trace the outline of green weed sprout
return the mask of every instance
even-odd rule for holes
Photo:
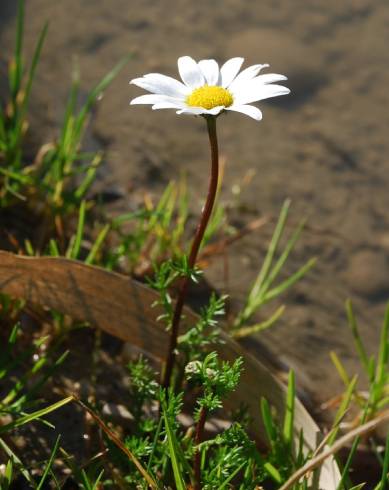
[[[81,108],[77,109],[79,85],[79,79],[76,73],[70,93],[59,138],[55,144],[46,146],[45,151],[41,152],[39,160],[36,165],[34,175],[37,188],[45,193],[48,209],[53,209],[54,215],[64,215],[78,207],[95,179],[96,172],[102,160],[101,152],[93,153],[86,153],[81,151],[81,144],[92,108],[126,63],[128,58],[125,58],[114,67],[91,91]],[[74,185],[77,177],[78,183]]]
[[[37,42],[29,69],[27,71],[23,58],[24,6],[24,0],[19,0],[18,7],[15,52],[10,62],[8,76],[10,100],[4,107],[0,106],[0,201],[3,205],[6,201],[9,193],[20,198],[20,187],[30,182],[28,176],[23,173],[22,168],[23,161],[22,152],[23,139],[27,129],[28,123],[26,118],[32,85],[48,28],[47,22],[42,30]]]
[[[356,389],[356,380],[348,375],[347,371],[342,362],[335,352],[331,352],[331,358],[347,390],[350,390],[353,386],[353,399],[363,413],[368,401],[367,413],[365,417],[368,420],[375,417],[379,411],[383,410],[389,406],[389,305],[387,306],[381,331],[380,340],[377,354],[368,356],[363,340],[360,334],[358,325],[351,301],[346,301],[346,307],[348,322],[351,331],[358,356],[368,384],[368,389],[364,392]]]
[[[145,198],[145,206],[135,211],[119,215],[112,220],[112,229],[120,242],[110,254],[109,267],[114,268],[118,267],[124,257],[128,262],[127,271],[137,277],[143,277],[152,274],[153,264],[160,264],[165,260],[178,257],[185,252],[185,238],[184,234],[189,212],[188,205],[190,197],[186,180],[183,176],[178,182],[174,181],[169,182],[158,201],[154,204],[150,198]],[[210,239],[222,228],[225,222],[225,208],[219,204],[214,207],[201,247],[205,246]]]
[[[301,234],[305,222],[301,222],[288,241],[283,251],[276,257],[277,249],[284,232],[290,205],[290,201],[286,201],[283,206],[269,246],[261,269],[247,296],[246,304],[238,314],[232,325],[232,335],[237,338],[240,338],[266,329],[272,326],[280,317],[284,310],[284,305],[280,306],[268,319],[262,322],[248,326],[247,325],[253,315],[257,312],[267,303],[279,296],[301,279],[316,263],[315,257],[309,260],[288,278],[274,285],[274,283],[278,277]]]
[[[38,152],[33,162],[29,161],[24,153],[23,140],[28,127],[27,112],[34,79],[41,55],[48,28],[47,22],[43,28],[36,45],[30,67],[26,68],[23,58],[24,8],[24,0],[19,0],[18,7],[15,52],[10,64],[9,73],[9,100],[0,107],[0,203],[3,209],[16,207],[23,201],[26,213],[35,215],[40,222],[36,237],[26,237],[27,243],[31,238],[41,254],[54,229],[61,241],[65,240],[63,221],[64,216],[75,213],[86,199],[89,190],[95,179],[97,170],[102,161],[102,152],[85,152],[82,148],[82,142],[92,109],[127,61],[128,57],[119,62],[90,92],[83,104],[79,107],[79,76],[75,74],[58,139],[54,142],[45,143]]]

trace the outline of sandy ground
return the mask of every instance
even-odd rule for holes
[[[308,216],[309,225],[289,266],[289,272],[314,254],[320,260],[316,269],[283,300],[287,305],[286,313],[277,327],[261,336],[261,341],[283,361],[296,368],[300,383],[311,387],[322,401],[342,387],[327,355],[332,348],[344,359],[351,372],[358,369],[344,312],[344,300],[349,297],[354,300],[369,351],[376,349],[385,303],[389,298],[389,177],[387,157],[389,150],[389,50],[389,7],[385,0],[316,0],[210,1],[100,0],[27,0],[26,55],[31,55],[33,42],[46,19],[50,20],[50,30],[34,88],[31,109],[31,139],[38,142],[54,136],[62,114],[74,64],[81,68],[83,94],[124,55],[132,53],[132,58],[101,101],[96,112],[88,145],[106,149],[106,163],[101,178],[105,185],[123,194],[122,208],[130,206],[145,187],[157,193],[183,170],[187,172],[193,193],[193,211],[199,212],[198,200],[205,194],[208,168],[208,150],[203,120],[177,115],[170,111],[151,112],[147,107],[128,107],[128,101],[143,91],[127,84],[129,79],[154,71],[176,76],[176,59],[185,53],[197,58],[215,58],[221,61],[233,56],[244,56],[248,64],[269,62],[272,71],[288,75],[292,95],[261,104],[265,117],[260,123],[238,114],[219,118],[220,149],[227,162],[222,199],[229,199],[232,187],[253,169],[256,173],[240,198],[246,210],[241,217],[246,222],[258,215],[276,216],[285,198],[292,198],[291,225]],[[271,232],[271,225],[246,238],[230,249],[230,294],[239,303],[258,269]],[[13,43],[15,0],[2,0],[0,4],[1,66]],[[217,288],[224,288],[221,262],[214,262],[206,275]]]

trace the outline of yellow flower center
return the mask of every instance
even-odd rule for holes
[[[190,106],[196,107],[200,107],[204,108],[208,110],[218,106],[222,106],[227,107],[233,105],[233,97],[231,93],[226,89],[222,87],[218,86],[211,86],[205,85],[194,90],[186,99],[186,103]]]

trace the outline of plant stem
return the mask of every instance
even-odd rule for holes
[[[206,119],[210,145],[211,149],[211,171],[207,198],[201,216],[192,244],[188,262],[189,268],[194,269],[197,257],[204,235],[209,220],[211,215],[217,191],[219,168],[218,147],[216,127],[216,117],[209,115]],[[189,277],[184,277],[181,282],[174,313],[172,323],[169,346],[165,370],[162,385],[165,389],[170,386],[171,378],[175,362],[177,342],[182,311],[186,298],[189,282]]]
[[[201,454],[197,447],[195,448],[194,459],[194,490],[201,490]],[[200,411],[199,418],[196,428],[195,439],[195,445],[198,446],[202,441],[203,437],[203,433],[206,420],[207,412],[206,408],[203,406]]]

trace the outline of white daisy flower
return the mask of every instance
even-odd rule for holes
[[[234,111],[243,113],[259,121],[262,117],[262,112],[250,103],[290,93],[289,88],[273,83],[288,80],[284,75],[276,74],[258,74],[262,69],[270,66],[266,64],[259,64],[248,67],[239,73],[244,59],[239,57],[230,59],[219,69],[218,63],[213,59],[197,61],[188,56],[178,58],[178,69],[182,82],[168,76],[157,73],[147,74],[140,78],[132,79],[130,83],[147,90],[150,94],[139,96],[132,100],[130,104],[151,104],[153,109],[178,109],[177,114],[209,115],[216,116],[225,111]]]

